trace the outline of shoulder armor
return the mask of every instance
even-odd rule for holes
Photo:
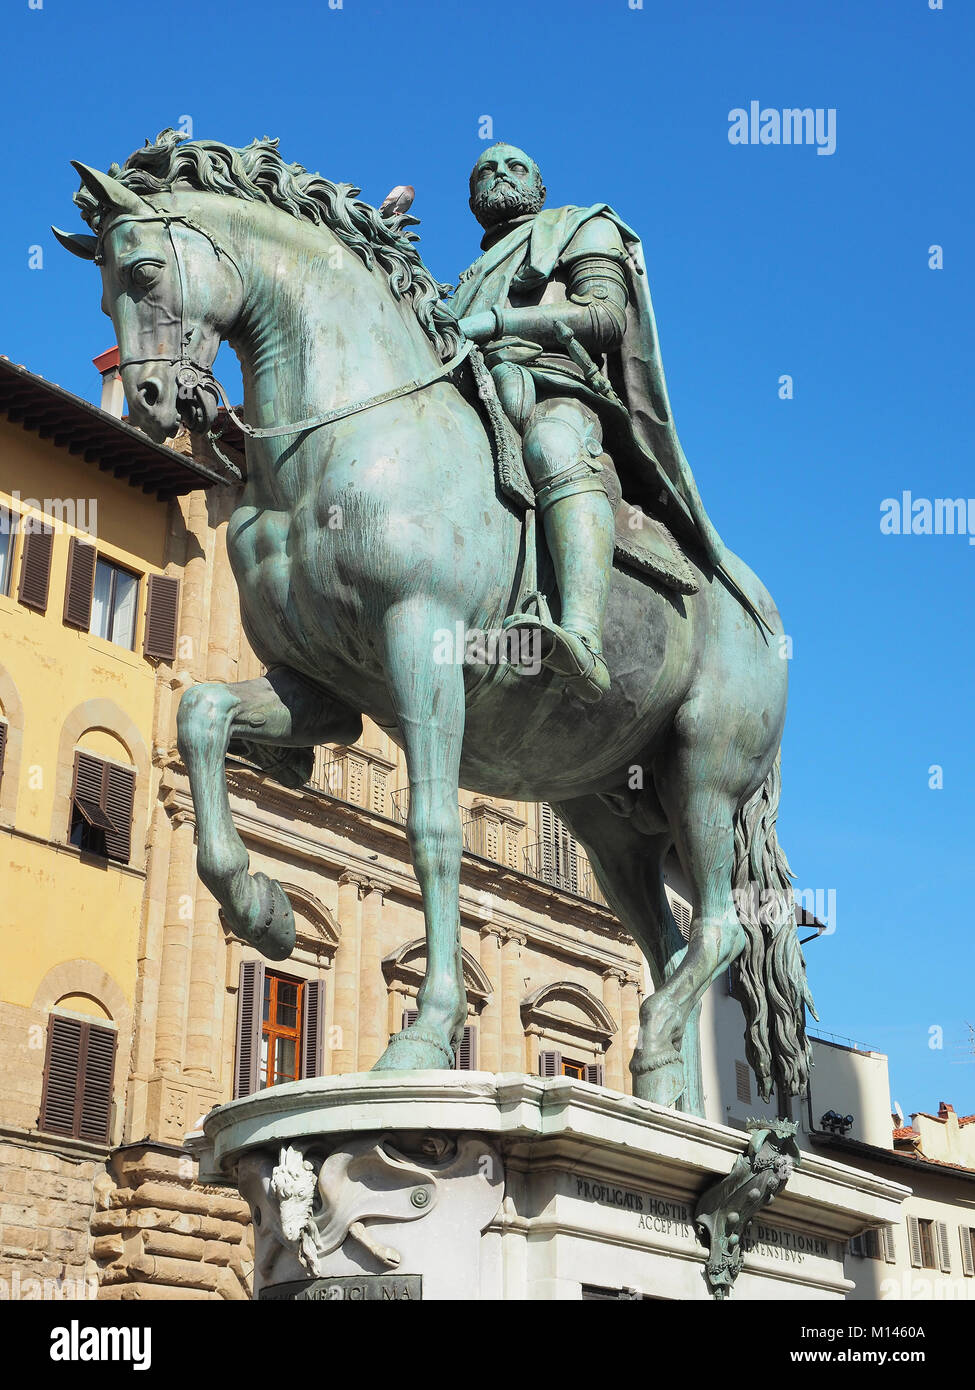
[[[571,240],[560,258],[560,264],[567,265],[580,257],[597,255],[619,260],[626,260],[626,253],[620,233],[615,223],[605,216],[599,215],[587,220]]]

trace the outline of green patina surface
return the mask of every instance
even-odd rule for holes
[[[631,1069],[637,1096],[702,1111],[696,1035],[698,1005],[709,983],[738,959],[749,1057],[763,1092],[803,1093],[809,1064],[803,1012],[810,1002],[795,927],[789,869],[775,834],[787,677],[778,611],[761,582],[722,542],[708,519],[673,426],[640,240],[608,205],[547,209],[538,166],[513,145],[484,150],[471,176],[471,206],[485,231],[480,254],[450,300],[419,259],[404,212],[382,216],[351,189],[287,163],[267,139],[242,149],[164,134],[105,175],[82,165],[79,203],[94,235],[58,234],[68,249],[101,265],[104,304],[115,324],[131,418],[154,439],[213,425],[219,398],[210,370],[221,340],[230,341],[243,365],[247,468],[227,534],[246,636],[269,673],[255,682],[196,685],[181,700],[178,734],[198,817],[198,870],[236,933],[276,960],[294,947],[292,910],[279,884],[248,870],[248,854],[232,822],[223,768],[227,748],[275,748],[274,776],[300,784],[314,744],[354,741],[367,714],[403,744],[410,778],[409,842],[423,897],[429,955],[416,1024],[391,1039],[379,1068],[448,1068],[467,1013],[459,943],[458,889],[462,847],[457,788],[552,803],[586,848],[605,896],[646,955],[656,989],[643,1003]],[[613,565],[613,524],[620,499],[662,519],[681,547],[693,583],[681,589]],[[499,632],[507,622],[541,658],[524,673],[441,659],[444,631]],[[494,404],[516,430],[531,494],[521,506],[500,485],[485,407]],[[662,864],[675,846],[696,902],[688,944],[680,937],[663,889]],[[442,369],[471,339],[481,347],[494,401],[480,400],[466,364],[445,376]]]

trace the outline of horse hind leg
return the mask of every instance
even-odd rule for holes
[[[707,781],[695,782],[686,749],[657,780],[657,790],[669,820],[677,852],[691,888],[694,906],[686,953],[675,963],[665,984],[642,1002],[640,1014],[640,1039],[631,1064],[635,1095],[671,1107],[684,1087],[684,1070],[681,1056],[687,1030],[709,985],[741,954],[745,941],[733,894],[735,796]]]
[[[280,885],[260,872],[249,875],[249,856],[233,822],[223,763],[232,740],[246,744],[266,744],[299,750],[323,742],[354,742],[361,732],[361,717],[287,668],[278,666],[259,679],[232,684],[204,683],[192,687],[182,696],[177,717],[178,747],[188,772],[197,823],[197,864],[200,878],[216,899],[231,930],[273,960],[287,959],[295,945],[295,927],[292,909]],[[300,759],[284,759],[288,783],[294,786]]]
[[[585,849],[606,899],[645,956],[654,988],[659,989],[679,967],[687,945],[677,926],[664,886],[663,866],[672,845],[672,835],[639,829],[634,817],[615,814],[600,797],[588,797],[558,804],[555,808]],[[686,1027],[682,1046],[680,1096],[683,1110],[703,1116],[703,1089],[695,1011]],[[634,1079],[634,1094],[642,1095],[642,1078],[639,1073]],[[621,1040],[628,1049],[638,1048],[639,1037]]]

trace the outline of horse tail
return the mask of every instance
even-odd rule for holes
[[[805,1009],[818,1019],[806,978],[805,964],[798,938],[791,868],[777,839],[776,828],[781,786],[779,753],[763,785],[739,809],[735,818],[733,888],[737,913],[747,940],[738,964],[738,996],[745,1014],[745,1054],[756,1076],[762,1098],[768,1101],[776,1083],[786,1097],[807,1094],[811,1054],[805,1027]]]

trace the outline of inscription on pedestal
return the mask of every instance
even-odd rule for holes
[[[303,1280],[266,1286],[259,1294],[259,1300],[280,1301],[417,1301],[422,1299],[422,1275],[364,1275],[360,1276],[336,1276]]]

